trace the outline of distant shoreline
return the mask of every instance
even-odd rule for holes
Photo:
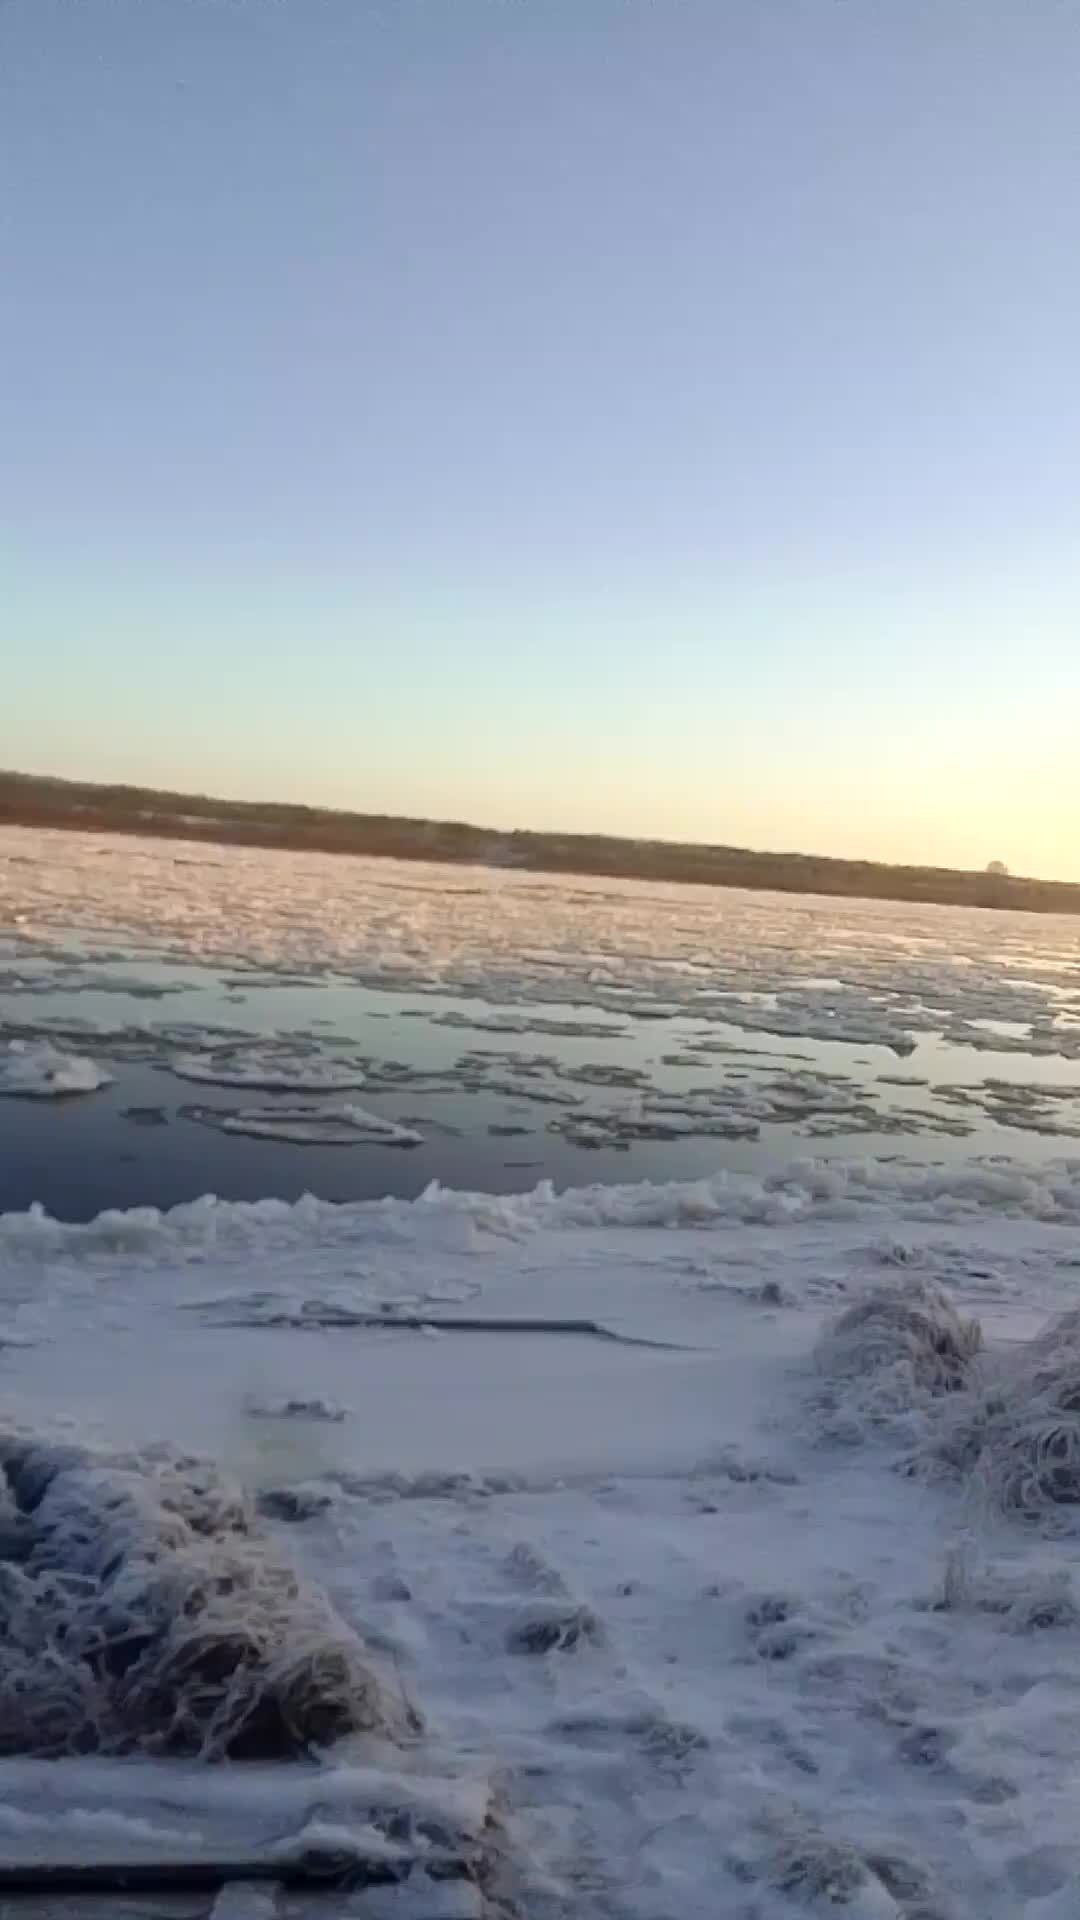
[[[102,832],[301,851],[675,883],[1049,913],[1080,914],[1080,885],[984,872],[891,865],[817,856],[608,836],[496,830],[460,823],[354,813],[296,805],[229,801],[128,786],[109,786],[0,771],[0,825],[86,832]]]

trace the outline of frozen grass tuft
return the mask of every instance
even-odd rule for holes
[[[1021,1634],[1058,1628],[1072,1628],[1080,1624],[1080,1608],[1069,1568],[1027,1568],[1021,1573],[1011,1574],[980,1566],[973,1539],[969,1538],[952,1547],[947,1553],[940,1585],[925,1603],[929,1610],[940,1613],[980,1613],[999,1617],[1009,1630]]]
[[[319,1589],[304,1581],[273,1541],[261,1533],[245,1495],[211,1469],[191,1460],[144,1456],[102,1458],[9,1435],[0,1442],[0,1459],[15,1520],[18,1553],[0,1562],[0,1753],[43,1756],[148,1753],[189,1755],[205,1760],[290,1758],[360,1732],[400,1737],[410,1729],[411,1716],[384,1684],[362,1646]]]
[[[861,1859],[853,1849],[832,1842],[823,1835],[808,1828],[790,1830],[777,1839],[770,1862],[769,1878],[780,1891],[808,1901],[821,1901],[836,1905],[849,1904],[854,1894],[866,1886],[867,1874]]]
[[[971,1362],[981,1345],[981,1330],[977,1322],[962,1320],[944,1294],[930,1283],[921,1282],[904,1287],[877,1289],[843,1313],[826,1333],[819,1347],[819,1363],[832,1378],[852,1379],[902,1367],[917,1391],[933,1395],[956,1391],[967,1384]]]
[[[751,1872],[796,1904],[814,1911],[836,1908],[844,1910],[852,1920],[915,1920],[915,1915],[928,1912],[923,1897],[928,1888],[927,1877],[917,1865],[892,1854],[872,1853],[848,1842],[832,1838],[794,1806],[785,1812],[776,1811],[763,1822],[767,1849]]]
[[[586,1644],[597,1645],[604,1641],[603,1625],[593,1611],[585,1606],[555,1601],[547,1603],[537,1603],[525,1610],[509,1631],[506,1643],[509,1651],[516,1654],[543,1654],[569,1651]]]
[[[828,1434],[835,1438],[863,1439],[868,1429],[896,1426],[925,1410],[939,1397],[961,1392],[970,1382],[973,1362],[981,1347],[981,1329],[977,1321],[962,1319],[944,1294],[929,1282],[915,1281],[907,1285],[877,1288],[847,1310],[824,1332],[817,1349],[817,1365],[824,1384],[820,1399]]]
[[[997,1372],[958,1402],[931,1437],[927,1450],[928,1461],[969,1478],[973,1491],[994,1509],[1061,1530],[1079,1517],[1074,1510],[1080,1509],[1080,1313],[1075,1310],[1059,1318],[999,1366]]]
[[[785,1904],[815,1912],[840,1909],[852,1920],[945,1920],[945,1910],[939,1903],[930,1876],[920,1863],[891,1849],[835,1838],[824,1830],[802,1808],[792,1805],[770,1809],[758,1824],[758,1837],[749,1853],[732,1861],[738,1878],[765,1883],[785,1897]]]

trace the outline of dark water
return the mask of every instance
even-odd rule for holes
[[[956,1138],[930,1130],[946,1112],[931,1089],[889,1086],[878,1075],[922,1074],[936,1083],[1003,1072],[1015,1078],[1055,1077],[1066,1063],[967,1052],[926,1039],[902,1062],[888,1048],[773,1037],[712,1025],[707,1032],[727,1038],[737,1054],[678,1067],[663,1061],[702,1035],[701,1019],[629,1020],[609,1036],[557,1037],[542,1033],[501,1034],[439,1025],[441,1014],[491,1019],[491,1006],[432,995],[392,996],[353,986],[277,985],[239,992],[213,973],[162,967],[160,984],[182,988],[159,999],[125,992],[125,966],[112,964],[109,990],[0,993],[0,1038],[31,1038],[57,1020],[88,1022],[85,1035],[56,1037],[63,1051],[89,1054],[114,1074],[114,1084],[93,1094],[63,1098],[0,1098],[0,1212],[40,1204],[56,1217],[82,1221],[110,1207],[169,1206],[210,1193],[229,1199],[297,1198],[306,1192],[337,1200],[416,1196],[433,1180],[457,1188],[498,1192],[528,1189],[545,1177],[561,1186],[603,1181],[694,1179],[724,1168],[763,1173],[804,1155],[846,1158],[885,1154],[943,1161],[982,1152],[1052,1159],[1067,1143],[979,1120]],[[192,1109],[276,1108],[301,1097],[184,1082],[167,1069],[174,1047],[155,1034],[155,1025],[179,1022],[234,1029],[237,1040],[288,1035],[365,1056],[375,1063],[393,1061],[415,1073],[448,1075],[453,1083],[433,1090],[422,1083],[319,1098],[345,1100],[422,1132],[424,1143],[409,1148],[364,1140],[344,1146],[300,1144],[223,1133],[190,1114]],[[585,1149],[554,1132],[561,1109],[527,1097],[528,1078],[514,1084],[515,1060],[540,1054],[566,1072],[636,1071],[645,1085],[676,1095],[727,1075],[752,1086],[779,1072],[840,1075],[874,1102],[869,1122],[769,1120],[755,1140],[694,1136]],[[462,1056],[480,1055],[512,1082],[508,1090],[469,1090]],[[633,1089],[569,1083],[575,1095],[603,1108],[633,1100]],[[587,1010],[552,1002],[529,1013],[563,1020],[587,1018]],[[909,1116],[899,1133],[873,1123],[872,1113]],[[132,1029],[145,1032],[144,1057],[130,1058]]]
[[[0,1211],[22,1210],[37,1202],[57,1217],[80,1221],[109,1207],[168,1206],[212,1192],[227,1199],[297,1198],[307,1192],[338,1200],[417,1196],[433,1179],[455,1188],[495,1192],[526,1190],[547,1176],[563,1186],[605,1180],[690,1178],[714,1172],[718,1164],[749,1168],[761,1161],[760,1146],[712,1139],[641,1143],[628,1150],[581,1150],[548,1129],[552,1110],[527,1100],[464,1090],[359,1090],[347,1096],[376,1114],[415,1127],[425,1139],[415,1148],[363,1141],[344,1146],[303,1145],[221,1133],[185,1115],[185,1109],[285,1106],[302,1097],[182,1082],[163,1066],[115,1058],[97,1036],[87,1036],[83,1050],[114,1073],[114,1084],[92,1095],[55,1099],[0,1099]],[[363,1054],[406,1062],[419,1072],[450,1069],[466,1050],[498,1055],[513,1049],[649,1068],[659,1062],[659,1039],[654,1022],[611,1041],[560,1042],[547,1035],[502,1036],[432,1026],[431,1015],[466,1003],[428,999],[392,1002],[358,988],[331,992],[293,987],[267,991],[241,1009],[210,987],[170,999],[162,1018],[197,1019],[270,1035],[296,1031],[314,1018],[332,1022],[334,1032]],[[36,1012],[100,1016],[95,995],[37,997]],[[111,995],[107,1018],[146,1017],[145,1002],[127,1006]]]

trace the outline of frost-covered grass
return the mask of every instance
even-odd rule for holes
[[[748,1878],[762,1881],[790,1899],[794,1907],[820,1912],[839,1909],[851,1920],[942,1920],[942,1907],[936,1903],[932,1881],[918,1860],[854,1845],[809,1822],[796,1807],[776,1811],[764,1824],[764,1845],[756,1860],[752,1856],[745,1869]]]
[[[1040,1333],[981,1363],[982,1330],[977,1320],[962,1318],[940,1288],[916,1276],[907,1283],[872,1290],[825,1327],[817,1348],[817,1365],[826,1382],[827,1432],[855,1440],[870,1426],[893,1428],[919,1412],[917,1466],[946,1469],[964,1481],[973,1500],[1002,1513],[1062,1530],[1080,1518],[1080,1308],[1055,1317]]]
[[[842,1431],[844,1425],[884,1425],[927,1406],[934,1398],[963,1391],[971,1379],[972,1365],[981,1344],[981,1329],[976,1319],[962,1319],[940,1288],[918,1277],[901,1286],[877,1287],[838,1316],[825,1331],[817,1347],[817,1365],[830,1391],[825,1399],[833,1431]]]
[[[0,1752],[44,1756],[145,1753],[189,1754],[204,1760],[288,1758],[332,1745],[351,1733],[402,1735],[410,1723],[405,1707],[386,1686],[356,1635],[337,1617],[325,1597],[262,1533],[240,1489],[190,1460],[133,1456],[109,1459],[12,1434],[0,1443],[8,1504],[0,1572],[4,1632],[0,1641]]]
[[[931,1439],[931,1457],[968,1477],[979,1497],[1000,1511],[1059,1529],[1071,1526],[1080,1515],[1080,1313],[1072,1310],[1052,1320],[1042,1333],[1007,1353],[959,1402]]]

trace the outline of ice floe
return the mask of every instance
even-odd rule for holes
[[[62,1052],[46,1043],[33,1044],[15,1040],[0,1050],[0,1095],[28,1098],[55,1098],[92,1093],[109,1084],[112,1076],[89,1057]]]
[[[423,1143],[422,1133],[349,1102],[339,1104],[283,1102],[272,1106],[234,1109],[186,1105],[180,1109],[182,1116],[224,1133],[293,1143],[329,1146],[355,1146],[366,1142],[399,1147],[413,1147]]]

